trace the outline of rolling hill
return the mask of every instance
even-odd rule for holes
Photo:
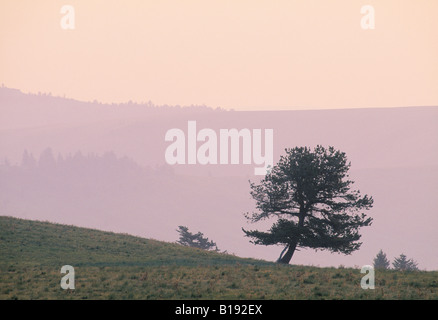
[[[0,217],[0,299],[438,299],[438,272],[417,272],[405,273],[394,271],[376,271],[376,290],[363,290],[360,286],[361,274],[359,269],[343,268],[321,268],[294,265],[282,266],[261,260],[246,259],[226,254],[206,251],[134,236],[64,225],[6,217]],[[63,290],[60,286],[61,275],[60,270],[63,265],[72,265],[75,269],[75,290]]]

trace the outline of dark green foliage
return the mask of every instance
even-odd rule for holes
[[[389,269],[390,265],[390,261],[387,258],[386,254],[381,250],[380,250],[376,257],[374,259],[373,264],[375,269]]]
[[[407,259],[406,255],[402,254],[399,257],[394,259],[393,264],[394,269],[400,271],[418,271],[418,264],[412,259]]]
[[[374,200],[366,195],[362,197],[359,191],[351,190],[351,186],[354,182],[348,179],[348,171],[350,167],[345,154],[331,147],[327,149],[318,145],[313,151],[306,147],[298,147],[291,149],[286,149],[286,153],[259,184],[251,183],[251,195],[256,201],[257,212],[245,215],[250,221],[255,222],[269,218],[277,218],[268,233],[255,230],[243,230],[247,236],[251,238],[253,243],[263,245],[270,245],[283,244],[285,248],[278,261],[284,263],[289,263],[296,248],[304,247],[348,254],[356,250],[361,246],[359,228],[370,225],[372,220],[360,211],[371,209]]]
[[[176,242],[178,243],[185,246],[202,249],[205,250],[210,250],[219,251],[219,250],[215,242],[209,240],[208,238],[204,237],[203,233],[199,232],[195,234],[189,232],[187,227],[183,226],[179,226],[177,231],[180,235],[179,240]]]

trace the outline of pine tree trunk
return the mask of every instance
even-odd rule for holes
[[[278,262],[278,263],[285,264],[289,264],[290,261],[295,251],[297,245],[296,243],[294,244],[289,245],[288,249],[284,256],[279,259]]]
[[[296,249],[298,242],[298,238],[295,238],[294,242],[293,242],[289,244],[287,252],[278,260],[278,263],[285,264],[289,264],[290,261]],[[304,224],[304,220],[306,212],[306,210],[304,204],[300,204],[300,212],[298,224],[298,227],[302,228]]]

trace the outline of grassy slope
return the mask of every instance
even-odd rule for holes
[[[0,299],[188,299],[438,299],[438,272],[401,273],[394,271],[376,271],[376,290],[362,290],[359,282],[363,275],[356,269],[321,268],[298,266],[280,266],[265,261],[239,258],[234,256],[188,248],[175,244],[156,241],[132,236],[82,228],[6,217],[0,217]],[[76,288],[73,292],[60,289],[60,267],[67,264],[75,266]]]

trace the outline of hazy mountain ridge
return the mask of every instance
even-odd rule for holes
[[[436,231],[431,226],[438,226],[438,217],[435,209],[438,205],[438,107],[298,111],[224,112],[182,108],[178,113],[161,108],[141,109],[140,113],[130,112],[131,105],[121,108],[127,113],[115,113],[110,117],[100,113],[100,104],[85,103],[82,108],[76,109],[81,103],[60,98],[55,99],[65,110],[52,117],[53,104],[45,106],[46,97],[16,92],[7,99],[0,95],[0,163],[9,158],[9,168],[2,166],[0,182],[0,214],[35,219],[41,219],[133,234],[174,242],[177,236],[175,229],[178,225],[187,224],[192,230],[200,230],[216,242],[220,248],[240,255],[275,260],[282,249],[252,246],[244,236],[240,227],[248,227],[242,213],[254,210],[254,201],[250,198],[248,179],[254,180],[253,165],[202,165],[170,166],[165,163],[164,154],[169,143],[164,141],[164,135],[170,128],[180,128],[187,133],[187,121],[196,120],[198,129],[209,128],[217,131],[222,128],[274,129],[274,163],[286,147],[324,145],[332,145],[345,152],[352,163],[351,175],[356,182],[355,187],[375,198],[375,206],[369,213],[374,219],[373,225],[363,230],[363,245],[360,251],[348,257],[303,251],[296,254],[296,263],[328,265],[370,264],[375,254],[382,248],[391,257],[404,253],[418,260],[420,268],[438,269],[438,257],[430,253],[438,242]],[[52,150],[54,159],[64,161],[64,171],[54,166],[45,171],[39,165],[32,174],[25,172],[21,165],[25,149],[38,161],[48,147]],[[36,105],[47,111],[35,118],[30,111]],[[80,150],[75,167],[73,159]],[[106,158],[113,152],[112,160]],[[66,159],[73,161],[67,166]]]
[[[96,100],[87,102],[58,96],[53,96],[49,93],[24,93],[19,90],[5,87],[0,87],[0,101],[1,107],[0,114],[5,116],[0,118],[0,130],[8,129],[40,127],[70,124],[79,124],[99,122],[135,120],[140,116],[145,114],[152,116],[157,113],[173,114],[183,112],[220,112],[225,110],[218,108],[214,109],[203,105],[182,106],[156,105],[150,101],[146,102],[136,102],[130,101],[123,103],[102,103]],[[27,115],[25,118],[21,116],[24,111]]]

